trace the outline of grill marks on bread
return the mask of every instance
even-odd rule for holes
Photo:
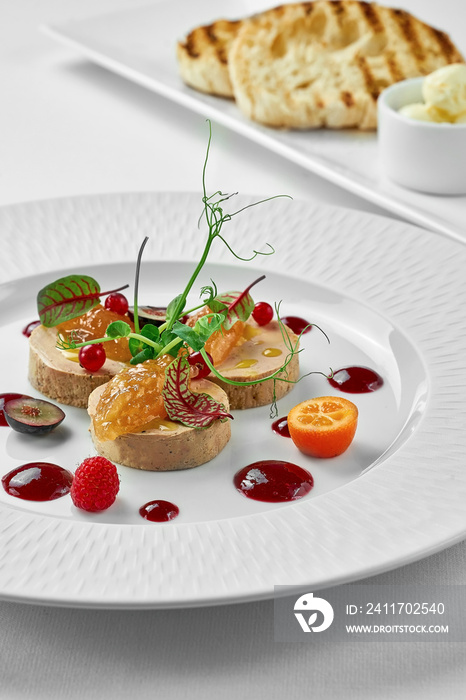
[[[426,57],[425,51],[418,36],[414,18],[403,10],[395,9],[391,10],[394,20],[398,24],[401,34],[410,48],[414,58],[419,65],[421,71]]]
[[[439,47],[439,51],[444,58],[446,63],[447,64],[459,62],[463,62],[463,58],[447,34],[435,28],[426,25],[426,28],[429,30],[433,37],[437,42]]]
[[[384,55],[386,63],[388,81],[386,86],[413,76],[413,72],[417,70],[417,75],[426,75],[442,65],[457,62],[462,62],[463,58],[451,41],[448,35],[422,22],[404,10],[378,7],[377,5],[360,2],[359,7],[371,31],[382,33],[387,31],[385,23],[389,21],[394,37],[399,39],[399,47],[401,54],[401,59],[397,60],[395,51],[390,51],[388,46]],[[381,90],[374,89],[374,81],[369,78],[370,69],[366,64],[362,69],[373,96],[377,97]],[[410,56],[415,65],[408,67]]]
[[[186,36],[185,40],[177,43],[177,56],[180,73],[184,81],[189,85],[200,91],[224,97],[234,97],[229,75],[228,62],[228,56],[231,44],[238,32],[241,25],[241,20],[233,21],[221,19],[209,25],[196,27]]]
[[[191,60],[191,65],[197,63],[201,86],[185,77],[180,61],[181,76],[191,85],[206,92],[234,96],[240,109],[249,117],[270,126],[281,128],[311,128],[323,126],[334,128],[356,127],[362,129],[376,128],[376,102],[381,91],[390,85],[406,78],[425,75],[442,66],[464,60],[446,34],[422,22],[407,12],[356,0],[316,0],[279,6],[246,19],[232,23],[222,20],[191,32],[182,46],[185,54],[197,54]],[[223,85],[207,86],[217,74],[222,75]],[[209,75],[199,67],[208,63]],[[212,66],[213,55],[217,66]],[[228,92],[224,87],[228,79]]]
[[[371,71],[370,65],[363,56],[357,57],[357,62],[361,71],[362,76],[368,92],[373,101],[376,101],[381,91],[391,83],[404,79],[404,74],[400,69],[392,52],[387,52],[384,56],[385,62],[385,66],[389,76],[384,81],[377,80]],[[378,8],[372,4],[362,3],[358,3],[358,9],[360,10],[363,20],[366,22],[368,31],[374,35],[385,36],[384,25],[382,20],[378,12]],[[381,71],[385,70],[382,66]]]
[[[382,22],[377,10],[377,7],[371,4],[365,3],[358,3],[359,9],[362,15],[365,19],[367,23],[368,28],[372,30],[375,33],[383,31],[384,27],[383,22]],[[339,3],[341,5],[340,1]]]
[[[221,63],[226,65],[228,61],[227,56],[226,50],[225,43],[216,33],[215,24],[212,24],[206,27],[206,34],[208,39],[212,44],[216,52],[218,59]]]

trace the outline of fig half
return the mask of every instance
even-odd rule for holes
[[[159,326],[166,322],[166,315],[167,307],[139,306],[138,309],[138,313],[139,323],[141,328],[147,324]],[[134,321],[134,307],[129,307],[128,314],[131,320]],[[185,323],[188,317],[187,314],[178,320]]]

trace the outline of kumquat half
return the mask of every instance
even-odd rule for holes
[[[358,420],[358,408],[350,401],[343,398],[331,396],[325,396],[304,401],[293,408],[288,415],[288,425],[291,437],[295,445],[304,453],[313,457],[324,458],[329,458],[337,456],[345,452],[352,442],[356,431]]]

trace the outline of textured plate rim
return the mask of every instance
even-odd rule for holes
[[[271,204],[274,225],[279,231],[295,217],[301,226],[293,228],[295,246],[288,251],[284,266],[302,278],[311,260],[317,283],[334,285],[373,305],[400,326],[418,347],[429,368],[431,383],[430,404],[418,428],[404,446],[379,467],[337,491],[294,507],[224,522],[187,524],[155,532],[127,526],[124,534],[111,526],[74,523],[58,531],[49,518],[31,517],[1,508],[0,596],[6,599],[46,604],[94,607],[177,607],[235,602],[271,597],[274,585],[323,587],[371,575],[425,556],[464,538],[466,531],[466,516],[460,508],[466,494],[466,478],[461,467],[466,440],[459,415],[464,411],[465,381],[456,377],[466,338],[459,300],[466,289],[460,273],[464,268],[465,248],[446,238],[381,217],[332,207],[293,202],[293,215],[278,202]],[[54,225],[77,215],[77,223],[101,221],[123,235],[132,226],[148,225],[151,216],[165,216],[167,226],[173,224],[169,208],[183,196],[191,213],[200,209],[197,193],[159,193],[97,195],[12,205],[1,210],[0,217],[6,232],[20,229],[35,217],[50,225],[49,235],[54,236]],[[62,566],[73,567],[92,551],[102,549],[102,538],[95,535],[106,529],[107,546],[138,553],[137,562],[148,575],[135,580],[123,573],[116,584],[108,580],[108,561],[100,562],[73,586],[69,579],[51,583],[49,569],[37,560],[58,553]],[[170,555],[173,551],[195,558],[195,553],[203,555],[202,567],[196,571],[180,567],[171,573],[150,570],[154,558],[170,568]],[[379,279],[366,270],[357,275],[347,266],[356,253],[368,255]],[[197,252],[184,239],[176,257],[191,261]],[[329,249],[337,241],[340,261],[329,270]],[[39,265],[60,268],[40,255],[34,257],[36,272]],[[397,298],[400,289],[410,292],[410,309]],[[308,237],[311,229],[326,236],[325,244]],[[248,223],[237,226],[238,236],[248,235]],[[211,261],[231,261],[221,250]],[[446,274],[436,279],[439,264],[447,265]],[[24,543],[19,554],[14,544],[20,535]],[[264,267],[279,270],[272,257]],[[390,285],[379,284],[386,272]],[[453,441],[446,452],[444,436]],[[70,236],[63,243],[69,246],[73,240]],[[182,577],[192,575],[188,584]],[[393,243],[398,248],[393,258]]]

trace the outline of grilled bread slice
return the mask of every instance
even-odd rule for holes
[[[228,53],[230,76],[238,106],[249,118],[270,126],[282,128],[312,128],[316,127],[374,129],[377,124],[376,102],[381,91],[388,86],[405,78],[425,75],[449,63],[463,62],[463,58],[446,34],[420,21],[407,12],[356,0],[317,0],[313,2],[283,5],[243,21]]]
[[[181,76],[185,83],[202,92],[224,97],[234,97],[228,69],[228,54],[233,40],[236,36],[241,25],[241,21],[231,21],[223,19],[217,21],[207,26],[200,26],[192,30],[183,41],[177,43],[177,57]]]

